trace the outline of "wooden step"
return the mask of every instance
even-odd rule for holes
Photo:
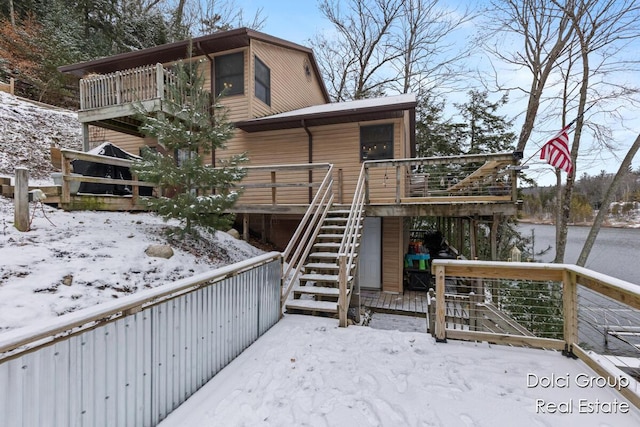
[[[312,246],[315,248],[332,249],[336,249],[336,250],[340,248],[341,244],[340,242],[318,242],[320,243],[316,243]]]
[[[309,286],[298,286],[293,289],[294,294],[318,295],[328,297],[339,297],[339,288],[333,287]],[[346,291],[349,292],[349,289]]]
[[[304,268],[306,272],[311,271],[333,270],[338,271],[339,267],[337,263],[323,263],[317,262],[319,263],[309,263],[305,264]]]
[[[351,211],[347,209],[332,209],[329,211],[329,215],[337,214],[338,215],[349,215]]]
[[[340,240],[342,239],[344,235],[342,234],[332,234],[328,233],[326,234],[320,234],[317,236],[317,240]]]
[[[318,283],[319,282],[329,283],[333,283],[337,284],[339,279],[337,274],[327,274],[307,273],[300,276],[300,281],[306,281],[304,282],[310,281]],[[347,281],[351,281],[353,278],[353,276],[349,276]]]
[[[311,259],[336,260],[337,263],[338,257],[338,253],[330,252],[314,252],[309,255],[308,258]],[[358,253],[354,253],[354,257],[357,257]]]
[[[338,307],[337,302],[308,300],[306,299],[295,299],[293,300],[288,300],[286,304],[287,310],[291,310],[312,311],[330,313],[338,313]]]
[[[322,227],[321,225],[321,230],[327,231],[340,232],[344,232],[344,231],[346,228],[346,226],[342,225],[323,225]]]
[[[336,217],[328,216],[323,220],[326,222],[337,222],[346,223],[348,220],[348,218],[342,217]]]

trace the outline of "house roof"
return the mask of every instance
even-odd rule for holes
[[[187,58],[189,54],[189,47],[191,43],[193,56],[198,56],[211,54],[249,46],[252,39],[309,54],[311,64],[324,96],[328,102],[329,95],[323,82],[321,74],[312,50],[301,45],[246,28],[239,28],[227,31],[215,33],[195,38],[139,50],[79,63],[62,66],[57,69],[61,72],[81,77],[90,73],[104,74],[158,63],[165,63]]]
[[[247,132],[253,132],[314,126],[374,120],[401,117],[404,110],[416,108],[416,98],[414,94],[404,94],[402,95],[317,105],[259,118],[236,122],[234,126]]]

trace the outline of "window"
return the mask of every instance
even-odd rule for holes
[[[360,129],[360,148],[361,146],[360,157],[361,161],[369,160],[392,159],[393,157],[393,140],[394,128],[393,124],[362,126]]]
[[[255,57],[255,96],[266,104],[270,106],[271,102],[270,93],[270,70],[262,61]]]
[[[221,56],[215,58],[215,92],[218,96],[224,91],[224,95],[235,95],[244,93],[244,52],[239,52],[237,53]]]

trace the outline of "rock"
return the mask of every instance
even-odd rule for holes
[[[240,235],[239,231],[236,230],[232,228],[233,229],[228,230],[227,233],[236,239],[240,239]]]
[[[173,249],[168,245],[163,245],[157,244],[159,245],[151,245],[145,249],[145,253],[150,257],[156,257],[168,259],[174,255]]]
[[[73,275],[70,274],[63,277],[63,284],[67,286],[71,286],[73,281]]]

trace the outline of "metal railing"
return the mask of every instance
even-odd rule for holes
[[[328,169],[305,213],[283,253],[285,268],[283,274],[282,296],[281,300],[283,305],[297,281],[306,260],[314,244],[324,220],[333,203],[333,166],[328,164]]]
[[[264,255],[97,306],[62,316],[46,325],[29,327],[3,333],[0,339],[0,426],[151,426],[157,424],[279,320],[281,315],[280,295],[282,260],[280,252],[272,252]]]
[[[353,291],[354,279],[350,280],[348,279],[355,276],[357,250],[359,242],[359,236],[362,232],[364,214],[365,194],[365,165],[363,164],[357,183],[352,202],[343,237],[341,241],[339,252],[339,297],[338,304],[339,324],[342,328],[347,326],[347,313]]]
[[[470,155],[368,161],[364,162],[366,202],[375,204],[404,203],[413,201],[434,202],[446,197],[448,202],[457,200],[462,202],[471,201],[504,202],[514,202],[516,197],[516,171],[513,167],[519,161],[513,153],[498,153],[500,154]]]
[[[454,339],[485,341],[502,344],[561,350],[567,355],[577,356],[604,378],[624,383],[620,389],[621,395],[640,408],[640,306],[640,287],[575,265],[561,264],[443,260],[435,259],[431,265],[435,278],[435,310],[430,311],[435,317],[432,332],[439,341]]]

